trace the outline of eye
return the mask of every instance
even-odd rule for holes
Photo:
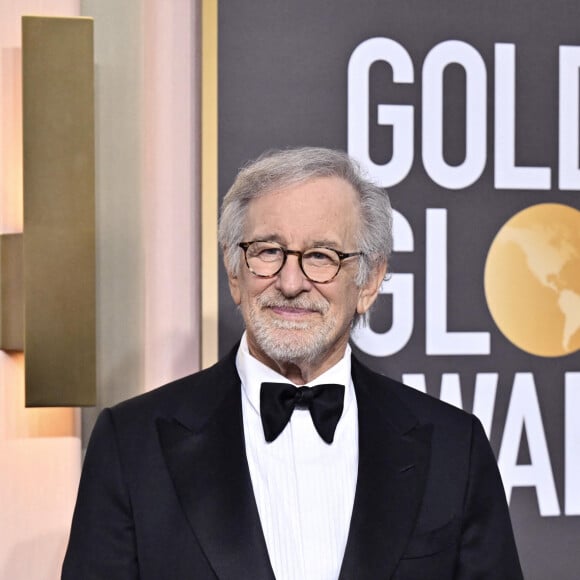
[[[316,248],[306,251],[303,256],[303,260],[307,261],[310,265],[321,266],[336,265],[339,261],[337,254],[333,251],[329,249],[323,248]]]
[[[282,258],[283,254],[282,249],[278,246],[270,244],[264,243],[256,243],[249,247],[250,253],[250,257],[260,259],[260,260],[269,262],[278,260]]]
[[[270,256],[271,257],[275,257],[279,256],[283,252],[278,248],[265,248],[267,249],[263,249],[259,252],[260,257],[266,257]]]

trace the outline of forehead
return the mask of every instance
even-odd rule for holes
[[[327,242],[340,245],[354,242],[360,221],[360,206],[358,194],[349,183],[339,177],[323,177],[308,180],[279,189],[274,190],[250,201],[246,216],[244,231],[246,239],[274,239],[286,244],[298,243],[303,244]]]

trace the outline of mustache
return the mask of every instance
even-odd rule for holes
[[[301,295],[291,298],[287,298],[282,295],[270,296],[260,295],[257,300],[257,303],[260,308],[291,308],[307,310],[318,312],[324,314],[328,311],[329,305],[327,301],[323,300],[313,300],[312,298]]]

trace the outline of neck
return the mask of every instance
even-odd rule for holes
[[[293,362],[289,363],[271,361],[275,364],[268,365],[268,366],[282,375],[294,384],[298,386],[305,385],[319,376],[327,369],[322,370],[318,368],[313,368],[313,365],[302,364]]]
[[[306,361],[302,360],[282,361],[272,359],[259,349],[255,348],[251,341],[247,341],[250,354],[255,358],[270,368],[283,376],[297,386],[306,385],[318,377],[340,361],[344,355],[346,349],[347,341],[342,348],[334,351],[321,360]]]

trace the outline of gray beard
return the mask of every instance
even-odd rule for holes
[[[274,306],[286,306],[298,308],[309,308],[324,314],[328,311],[328,303],[320,301],[316,302],[299,298],[289,300],[282,297],[274,298],[261,296],[250,310],[249,315],[249,322],[257,344],[266,355],[273,360],[279,362],[298,364],[311,364],[321,357],[329,350],[334,334],[333,320],[323,319],[322,324],[317,324],[314,328],[310,328],[310,323],[306,321],[274,320],[267,320],[262,309]]]
[[[254,337],[261,350],[270,358],[279,362],[298,364],[311,364],[321,357],[329,348],[329,332],[332,328],[325,328],[327,323],[313,331],[308,329],[308,326],[303,323],[293,323],[288,321],[283,324],[277,322],[273,324],[265,324],[263,320],[255,320],[253,326]]]

